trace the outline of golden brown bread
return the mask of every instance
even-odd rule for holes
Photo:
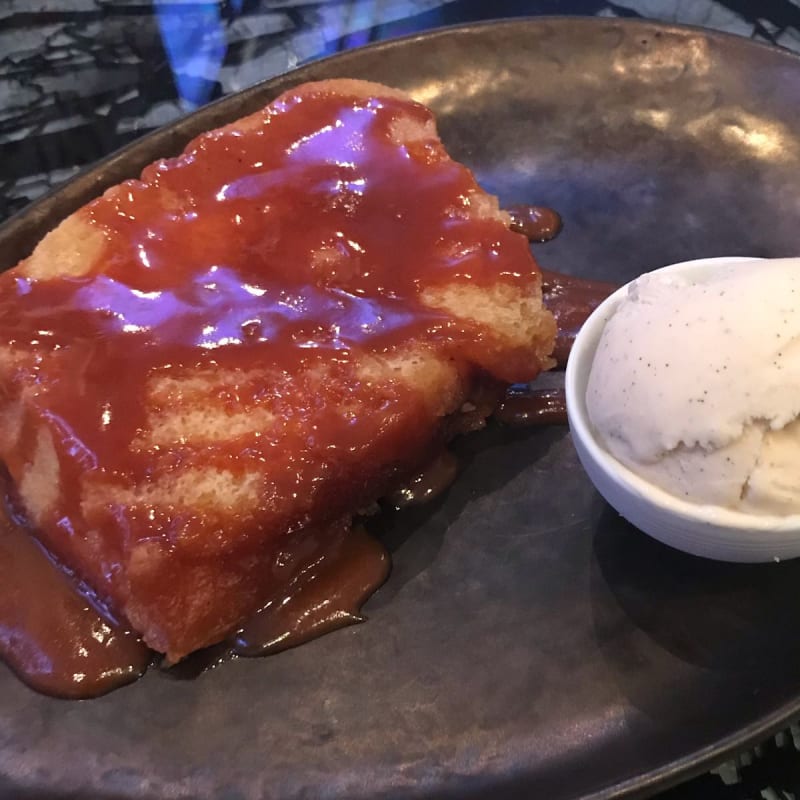
[[[259,607],[273,582],[281,579],[282,553],[373,502],[425,463],[458,427],[475,427],[492,409],[483,398],[501,382],[529,380],[549,365],[556,324],[541,303],[540,277],[522,237],[508,231],[509,219],[467,171],[446,156],[429,113],[397,90],[361,81],[339,80],[299,86],[262,110],[191,142],[181,157],[150,165],[140,180],[125,182],[63,221],[1,282],[0,451],[41,541],[153,646],[174,660],[221,639]]]

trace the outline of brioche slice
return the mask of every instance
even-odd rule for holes
[[[14,480],[37,538],[154,648],[174,660],[223,638],[260,607],[283,576],[292,549],[353,517],[430,460],[454,431],[475,426],[492,410],[485,398],[500,384],[531,379],[549,364],[556,323],[542,306],[540,276],[524,237],[508,230],[509,219],[464,166],[450,160],[439,140],[431,112],[396,90],[362,81],[338,80],[303,85],[284,94],[263,110],[194,139],[178,158],[159,161],[71,215],[43,239],[31,256],[0,278],[0,456]]]

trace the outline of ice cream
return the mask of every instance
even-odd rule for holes
[[[640,477],[684,500],[762,515],[800,513],[800,258],[723,263],[699,270],[654,272],[637,279],[604,328],[591,368],[586,395],[587,412],[597,437],[612,455]]]

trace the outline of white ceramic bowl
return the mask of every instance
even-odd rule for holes
[[[596,309],[584,325],[576,339],[567,366],[565,384],[569,423],[574,443],[582,465],[601,495],[625,518],[641,530],[666,544],[695,555],[734,562],[761,562],[800,557],[800,514],[785,516],[753,515],[712,506],[686,502],[646,482],[616,460],[598,440],[589,421],[585,401],[590,368],[604,327],[629,288],[624,285]],[[754,259],[732,257],[701,259],[672,265],[659,271],[686,272],[708,274],[723,264]]]

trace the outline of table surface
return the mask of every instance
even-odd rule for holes
[[[328,0],[39,0],[0,0],[0,221],[108,153],[206,103],[311,60],[379,40],[454,24],[525,15],[568,15],[645,18],[704,26],[800,51],[800,0],[545,0]],[[660,795],[659,800],[746,800],[800,797],[800,728],[792,728],[710,773]]]

